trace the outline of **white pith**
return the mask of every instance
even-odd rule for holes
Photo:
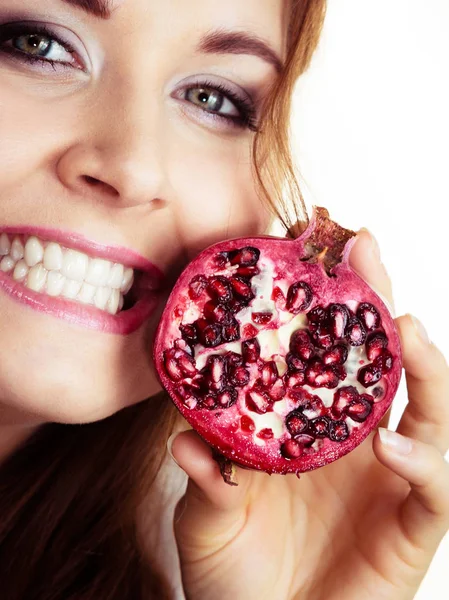
[[[41,239],[35,236],[9,235],[3,231],[0,235],[0,270],[9,275],[15,281],[19,282],[32,291],[54,297],[60,297],[95,307],[111,314],[116,314],[123,308],[124,297],[132,287],[134,280],[134,270],[121,264],[99,258],[91,257],[82,252],[62,246],[55,242]]]

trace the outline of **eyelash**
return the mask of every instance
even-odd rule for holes
[[[8,26],[5,33],[0,30],[0,53],[8,53],[18,60],[26,62],[33,65],[37,64],[51,67],[55,71],[59,68],[68,69],[73,68],[84,70],[71,64],[28,54],[14,48],[2,47],[2,43],[12,40],[21,36],[33,34],[47,38],[63,47],[69,54],[76,55],[77,51],[70,43],[61,39],[45,25],[37,24],[30,26],[23,24]],[[224,96],[232,102],[240,113],[239,117],[221,114],[206,110],[186,100],[191,105],[208,114],[212,118],[242,129],[246,128],[252,131],[257,131],[257,124],[256,119],[257,113],[255,105],[249,98],[243,98],[223,84],[209,81],[199,80],[190,84],[183,89],[184,93],[190,90],[202,88],[215,91]]]

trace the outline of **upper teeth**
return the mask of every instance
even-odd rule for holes
[[[58,243],[44,241],[35,236],[27,237],[25,244],[18,235],[11,237],[3,232],[0,237],[0,269],[5,272],[11,272],[14,279],[21,282],[33,291],[46,293],[51,296],[62,296],[96,306],[115,315],[123,306],[123,296],[131,289],[134,279],[133,268],[127,268],[123,265],[98,258],[92,258],[82,252],[62,247]]]

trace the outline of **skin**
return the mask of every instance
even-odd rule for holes
[[[282,57],[285,47],[286,4],[277,0],[234,0],[212,5],[204,0],[126,0],[114,4],[112,17],[105,22],[56,0],[41,3],[36,0],[1,0],[0,28],[19,7],[23,19],[53,24],[56,32],[69,37],[86,61],[88,71],[43,69],[0,55],[0,224],[17,226],[38,225],[78,232],[99,243],[131,247],[161,268],[172,282],[185,262],[208,244],[230,237],[262,233],[271,219],[259,202],[251,174],[250,149],[253,132],[211,119],[202,109],[172,96],[184,81],[205,73],[216,82],[230,81],[260,102],[276,75],[272,66],[256,57],[203,55],[194,51],[201,35],[211,29],[227,27],[251,32],[266,40]],[[190,478],[186,495],[177,509],[175,525],[186,597],[198,599],[339,598],[343,588],[347,599],[381,598],[395,600],[412,597],[448,524],[449,478],[442,454],[449,444],[449,414],[443,404],[448,393],[448,372],[443,358],[433,346],[420,341],[409,318],[399,319],[411,400],[399,430],[414,440],[411,453],[401,458],[374,439],[374,454],[368,441],[342,461],[296,480],[243,471],[238,489],[224,486],[208,449],[192,431],[172,439],[172,454]],[[151,341],[158,315],[128,337],[113,336],[76,327],[12,301],[0,289],[0,457],[6,457],[36,426],[51,421],[74,423],[96,421],[159,391],[150,357]],[[365,231],[352,252],[353,267],[385,296],[390,297],[389,283]],[[364,514],[359,527],[349,528],[347,515]]]

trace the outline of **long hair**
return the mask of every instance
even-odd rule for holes
[[[158,570],[157,562],[144,554],[138,532],[136,515],[139,507],[155,495],[155,481],[162,464],[167,440],[175,425],[176,412],[168,397],[163,393],[121,411],[102,421],[85,425],[48,424],[42,427],[0,467],[0,597],[4,600],[121,600],[125,598],[165,600],[170,597],[169,589]],[[308,66],[319,39],[327,0],[297,0],[292,2],[286,65],[270,94],[264,110],[260,130],[255,136],[253,151],[254,173],[262,195],[288,227],[288,204],[295,205],[299,216],[306,218],[304,205],[294,172],[289,140],[289,123],[292,94],[296,80]]]

